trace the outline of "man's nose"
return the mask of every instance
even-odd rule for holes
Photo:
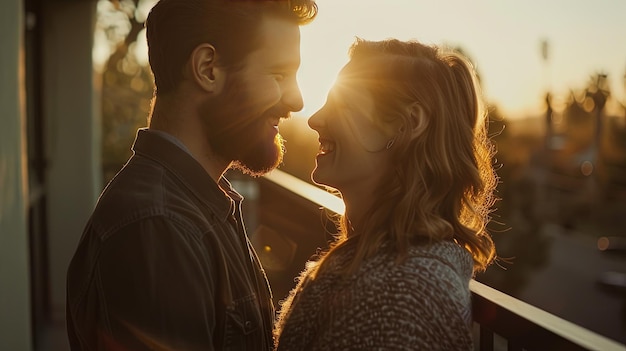
[[[282,103],[287,106],[291,112],[296,112],[302,110],[303,106],[303,99],[298,85],[295,81],[287,86],[283,92]]]

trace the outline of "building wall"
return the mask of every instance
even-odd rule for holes
[[[46,155],[45,191],[47,202],[47,250],[46,254],[48,271],[50,316],[55,326],[64,326],[65,292],[65,276],[67,267],[85,224],[101,190],[99,109],[94,86],[92,60],[93,32],[96,15],[96,1],[69,1],[63,0],[41,1],[41,16],[33,19],[43,26],[41,57],[41,85],[33,86],[25,81],[24,0],[1,0],[0,5],[0,111],[0,350],[32,351],[35,344],[31,312],[38,306],[31,306],[31,277],[29,237],[28,138],[39,137],[27,134],[26,106],[38,106],[43,114],[45,131],[41,137],[45,143]],[[27,101],[26,89],[35,89],[41,92],[41,101]]]
[[[0,41],[2,45],[0,52],[0,350],[32,350],[32,344],[30,312],[30,300],[27,209],[28,199],[25,137],[24,82],[23,6],[22,0],[2,0],[0,4]]]
[[[56,0],[44,2],[43,35],[43,78],[44,83],[43,94],[47,159],[47,189],[48,203],[47,207],[51,312],[54,321],[63,321],[65,309],[65,282],[67,268],[79,240],[83,228],[95,204],[101,189],[101,170],[100,123],[94,78],[92,52],[96,14],[96,1],[77,1]]]

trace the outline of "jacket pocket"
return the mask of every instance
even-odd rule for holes
[[[261,327],[263,322],[258,303],[257,296],[254,294],[235,300],[232,304],[226,308],[225,339],[224,345],[225,349],[231,349],[235,350],[244,349],[248,349],[248,346],[257,345],[261,342]]]

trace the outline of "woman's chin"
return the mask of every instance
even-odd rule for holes
[[[311,175],[311,179],[315,184],[326,187],[336,188],[335,182],[334,182],[332,177],[328,174],[322,170],[320,170],[318,166],[313,171]]]

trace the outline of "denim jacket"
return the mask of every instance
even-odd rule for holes
[[[226,179],[221,179],[219,187],[193,157],[176,144],[149,130],[139,130],[133,147],[134,155],[104,190],[82,236],[68,270],[67,281],[67,318],[68,336],[72,350],[269,350],[273,348],[272,327],[274,311],[267,279],[245,231],[240,210],[241,196],[234,191]]]

